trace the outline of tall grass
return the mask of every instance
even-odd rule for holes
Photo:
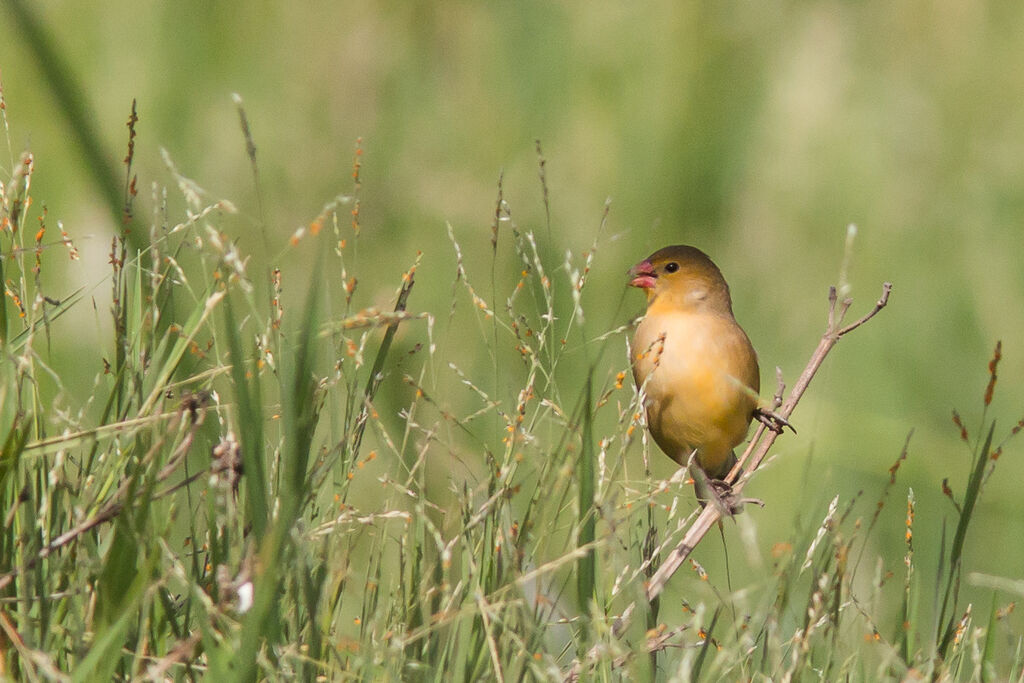
[[[685,603],[646,604],[643,584],[694,515],[695,504],[682,475],[661,481],[650,474],[642,412],[625,363],[629,324],[597,327],[607,294],[586,289],[592,267],[612,265],[596,247],[556,255],[550,240],[558,225],[520,226],[499,183],[490,263],[466,263],[456,229],[447,229],[455,265],[447,301],[417,299],[418,261],[396,283],[387,309],[369,305],[380,274],[358,258],[358,244],[373,237],[374,225],[361,226],[358,148],[352,183],[278,249],[270,270],[256,273],[229,228],[234,205],[210,196],[168,161],[169,190],[155,185],[150,223],[135,217],[123,228],[149,237],[138,249],[121,233],[112,240],[107,274],[92,289],[98,316],[110,315],[110,337],[102,349],[79,348],[75,362],[98,369],[92,390],[64,385],[64,369],[50,363],[49,338],[71,334],[60,315],[84,301],[81,292],[63,292],[57,259],[76,252],[67,234],[49,250],[43,236],[50,219],[31,202],[32,159],[24,157],[3,187],[2,267],[7,290],[0,316],[4,358],[0,366],[0,669],[8,679],[284,679],[561,680],[569,678],[906,679],[966,680],[1020,676],[1024,655],[1000,591],[989,605],[964,604],[961,592],[972,524],[998,453],[990,423],[971,441],[972,467],[949,485],[953,521],[941,540],[915,538],[915,494],[898,487],[898,465],[916,454],[909,439],[881,490],[809,511],[790,535],[761,545],[745,532],[732,559],[762,567],[757,580],[736,587],[691,560],[692,575],[676,575]],[[886,567],[877,546],[880,528],[905,529],[904,566]],[[644,615],[619,635],[616,619],[634,601]],[[183,214],[175,217],[167,192],[180,194]],[[983,406],[992,402],[998,350]],[[761,513],[753,509],[740,524],[750,530]],[[294,283],[307,291],[289,299],[283,292]],[[540,158],[541,199],[550,198]],[[906,508],[888,504],[905,493]]]

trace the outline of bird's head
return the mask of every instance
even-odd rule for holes
[[[694,247],[685,245],[674,245],[660,249],[630,269],[630,285],[645,290],[650,305],[657,301],[684,309],[707,308],[731,313],[731,300],[728,286],[719,269],[704,252]]]

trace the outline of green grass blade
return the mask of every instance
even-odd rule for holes
[[[981,676],[981,680],[986,683],[989,681],[997,680],[996,673],[995,652],[996,642],[998,639],[996,632],[997,626],[997,616],[998,610],[995,591],[993,592],[990,610],[990,617],[986,629],[984,645],[981,654],[980,670]]]
[[[948,565],[949,575],[947,579],[946,593],[941,614],[945,617],[947,604],[949,607],[948,620],[946,620],[938,652],[945,659],[958,622],[957,610],[963,548],[969,524],[979,496],[989,456],[995,426],[992,422],[982,447],[977,456],[969,478],[949,557]],[[940,629],[944,622],[940,621]],[[950,604],[950,594],[953,598]]]
[[[367,407],[373,400],[383,378],[383,372],[385,363],[399,325],[397,321],[387,327],[376,356],[364,391],[363,404],[355,428],[350,457],[354,461],[358,456],[367,422]],[[404,281],[397,299],[394,311],[400,313],[406,310],[408,300],[415,282],[414,271],[409,271],[408,276]]]
[[[578,521],[580,527],[577,542],[577,547],[585,546],[593,543],[595,536],[594,494],[595,488],[595,460],[593,436],[592,375],[588,373],[585,389],[585,400],[583,408],[582,446],[576,469],[579,478]],[[595,575],[596,557],[594,551],[590,550],[586,555],[579,559],[577,566],[577,597],[579,610],[584,614],[590,614],[590,603],[595,597]]]
[[[123,593],[119,611],[108,626],[97,633],[96,638],[88,653],[77,667],[72,671],[70,680],[74,683],[84,683],[88,681],[105,681],[114,680],[114,671],[121,660],[119,656],[129,630],[138,620],[137,607],[145,595],[147,587],[156,568],[159,554],[155,549],[150,549],[146,562]]]
[[[992,423],[988,432],[983,446],[977,457],[973,469],[969,478],[960,516],[953,542],[950,556],[951,566],[958,566],[962,558],[963,545],[966,538],[967,530],[978,498],[985,473],[985,468],[989,461],[989,457],[995,424]]]
[[[223,298],[226,294],[218,291],[206,296],[204,303],[194,309],[184,327],[184,332],[178,339],[171,351],[169,356],[152,381],[146,383],[150,394],[139,409],[138,414],[143,415],[149,414],[164,392],[166,385],[177,368],[190,344],[215,307]]]
[[[936,579],[933,600],[933,611],[937,616],[935,627],[935,638],[934,643],[938,651],[939,646],[943,639],[948,603],[952,588],[952,583],[949,579],[944,583],[944,578],[946,571],[946,561],[947,529],[945,519],[943,519],[940,538]]]
[[[268,489],[264,463],[263,417],[261,413],[260,382],[257,369],[253,365],[253,381],[249,381],[246,371],[247,363],[235,319],[231,297],[225,297],[224,306],[225,328],[229,346],[229,356],[231,364],[231,376],[237,408],[237,415],[245,489],[246,514],[257,540],[264,538],[269,517]]]
[[[694,664],[690,679],[691,683],[695,683],[700,680],[700,676],[706,661],[707,654],[713,642],[713,634],[718,620],[722,612],[722,608],[718,607],[715,611],[710,624],[706,632],[700,651]]]
[[[319,268],[316,269],[304,309],[304,318],[299,332],[293,361],[284,363],[282,369],[282,424],[284,432],[284,455],[282,465],[283,480],[285,487],[281,492],[283,508],[297,512],[305,496],[305,484],[310,448],[316,424],[317,412],[315,401],[316,383],[313,374],[314,348],[318,310]]]
[[[257,656],[264,643],[273,645],[282,632],[278,608],[281,598],[280,584],[293,554],[288,543],[295,522],[300,515],[306,495],[305,485],[309,454],[316,425],[317,412],[314,400],[316,381],[313,375],[314,342],[318,307],[319,267],[312,279],[302,321],[293,355],[284,353],[281,366],[283,450],[281,485],[278,496],[278,515],[269,533],[260,545],[258,561],[264,572],[254,579],[255,591],[252,607],[243,622],[239,646],[231,668],[237,681],[254,681],[258,675]]]
[[[31,431],[31,420],[29,415],[24,417],[16,417],[5,437],[3,444],[0,448],[0,488],[4,485],[11,474],[17,470],[18,465]]]
[[[6,296],[0,296],[0,349],[8,345],[8,330],[7,309],[8,305]],[[0,250],[0,283],[5,282],[4,263],[5,255]]]

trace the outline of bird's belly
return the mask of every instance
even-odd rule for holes
[[[697,449],[704,469],[716,469],[708,459],[727,458],[733,447],[745,438],[754,404],[740,392],[727,386],[709,373],[688,376],[686,382],[673,382],[674,388],[670,391],[662,391],[661,383],[654,381],[648,384],[645,404],[649,427],[661,447],[674,459],[687,458],[690,450]]]
[[[638,326],[633,350],[635,379],[644,389],[648,426],[658,445],[677,462],[684,463],[695,448],[699,464],[708,472],[717,473],[725,460],[731,459],[733,447],[745,438],[755,403],[756,364],[749,342],[733,321],[693,316],[676,316],[668,320],[651,321],[647,318]],[[751,362],[755,378],[751,380]]]

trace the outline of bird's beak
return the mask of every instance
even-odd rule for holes
[[[629,285],[647,290],[655,286],[657,276],[653,266],[650,261],[645,259],[631,268],[629,272],[630,280]]]

